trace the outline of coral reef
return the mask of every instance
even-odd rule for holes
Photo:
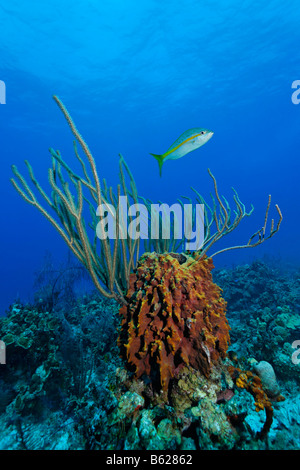
[[[223,296],[227,302],[227,315],[231,328],[230,336],[233,350],[241,357],[254,358],[258,361],[267,361],[273,366],[277,377],[285,381],[291,380],[300,383],[299,365],[294,364],[291,359],[294,350],[291,345],[293,341],[299,339],[300,297],[300,282],[299,271],[291,268],[286,270],[284,262],[276,259],[265,262],[258,260],[250,264],[238,266],[234,268],[215,270],[213,274],[214,281],[222,288]]]
[[[6,317],[0,319],[0,337],[7,340],[7,365],[0,365],[0,449],[37,449],[170,450],[231,449],[300,449],[300,439],[298,367],[292,363],[288,348],[277,349],[298,335],[294,320],[286,321],[297,313],[297,276],[286,277],[262,263],[256,263],[250,266],[243,266],[214,273],[214,278],[222,277],[225,281],[223,295],[228,301],[228,313],[232,342],[225,358],[220,357],[213,362],[208,376],[191,365],[182,364],[174,378],[169,380],[168,401],[160,390],[161,384],[159,376],[155,382],[142,375],[138,379],[125,365],[120,356],[116,342],[121,326],[117,303],[93,292],[77,299],[72,307],[62,299],[50,312],[39,310],[39,303],[25,306],[20,302],[12,305]],[[276,383],[287,400],[279,402],[267,395],[268,388],[258,376],[255,367],[262,360],[270,362],[277,376]],[[253,326],[263,321],[263,315],[269,310],[274,316],[264,334],[277,350],[273,352],[256,337]],[[287,355],[284,375],[274,359],[281,354]],[[189,257],[168,260],[180,269]],[[210,268],[211,262],[207,259],[207,279],[203,284],[211,287]],[[287,335],[278,342],[278,322]],[[250,301],[243,289],[246,285],[254,289]],[[269,295],[259,289],[262,283]],[[247,299],[247,316],[243,299]],[[230,289],[225,285],[230,279]],[[229,373],[239,369],[238,374]],[[266,420],[266,407],[269,415]]]
[[[238,367],[239,357],[234,358],[232,381],[226,368],[231,364],[226,355],[230,341],[229,326],[225,313],[226,303],[212,277],[212,257],[229,250],[258,246],[275,235],[281,226],[282,216],[279,206],[275,205],[278,218],[276,226],[273,218],[267,230],[271,199],[269,195],[263,226],[252,235],[245,244],[220,249],[207,258],[207,253],[215,243],[234,230],[244,218],[252,215],[253,205],[248,213],[237,192],[233,190],[234,210],[225,198],[219,195],[216,179],[208,168],[215,189],[211,207],[195,189],[196,202],[205,206],[203,244],[194,254],[178,254],[179,249],[186,249],[187,234],[178,241],[174,222],[169,221],[169,237],[164,234],[164,218],[148,210],[151,201],[138,195],[134,179],[123,157],[119,161],[120,175],[116,193],[98,174],[94,157],[61,100],[55,95],[55,101],[66,120],[74,137],[74,152],[82,170],[81,175],[74,172],[57,150],[50,149],[52,164],[48,173],[51,195],[47,194],[35,177],[31,165],[26,161],[33,190],[14,164],[11,182],[21,197],[40,211],[58,232],[71,251],[87,271],[103,300],[78,306],[72,293],[77,275],[67,267],[58,274],[48,270],[49,278],[38,295],[40,305],[29,306],[15,305],[0,326],[0,337],[6,346],[10,362],[1,380],[10,384],[0,399],[0,406],[16,425],[23,448],[40,441],[25,439],[24,420],[36,414],[41,419],[46,408],[52,412],[65,408],[65,413],[73,413],[81,430],[79,448],[84,441],[87,448],[163,449],[192,448],[233,448],[240,439],[238,428],[245,430],[243,413],[235,413],[228,403],[239,395],[238,387],[248,391],[254,396],[257,409],[265,409],[267,419],[261,433],[264,437],[272,425],[273,409],[263,385],[279,399],[274,390],[274,378],[264,372],[262,381],[250,371],[243,372]],[[148,239],[144,245],[145,253],[140,257],[140,234],[135,237],[128,231],[122,210],[121,198],[136,204],[142,199],[146,213]],[[116,338],[117,320],[103,298],[121,303],[118,347],[131,375],[124,370],[112,344]],[[281,314],[276,325],[277,334],[289,338],[284,329],[286,318]],[[104,212],[109,213],[113,221],[114,235],[106,228]],[[288,318],[289,329],[294,331],[299,325],[298,318]],[[261,339],[271,320],[258,324]],[[108,381],[103,380],[105,365],[109,361],[111,374]],[[68,289],[70,302],[68,308],[60,299]],[[153,220],[159,231],[152,237],[152,224]],[[87,207],[90,213],[90,221],[83,219]],[[189,216],[191,222],[195,221],[196,213],[192,211]],[[252,296],[250,284],[247,288],[247,296]],[[20,363],[25,373],[19,374]],[[79,155],[77,142],[84,156]],[[109,321],[105,308],[112,315]],[[48,398],[51,405],[44,406]]]
[[[225,313],[226,303],[218,286],[212,280],[212,257],[229,250],[258,246],[275,235],[281,226],[282,216],[279,206],[275,205],[278,217],[277,226],[273,218],[267,229],[271,200],[269,195],[263,226],[252,235],[245,244],[220,249],[207,258],[207,253],[215,243],[237,228],[241,221],[253,213],[253,205],[248,213],[235,190],[233,196],[235,207],[231,208],[225,197],[219,195],[216,179],[208,168],[215,189],[211,207],[193,187],[197,202],[205,207],[203,245],[193,254],[177,254],[186,248],[187,234],[178,241],[174,221],[169,220],[169,236],[164,235],[164,217],[154,212],[159,231],[152,237],[152,213],[149,209],[151,201],[138,195],[134,179],[123,157],[119,161],[120,175],[116,193],[98,174],[94,157],[61,100],[55,95],[55,101],[66,120],[74,137],[74,152],[81,169],[81,175],[74,172],[58,151],[50,149],[52,164],[48,173],[51,195],[44,190],[35,177],[31,165],[26,161],[33,190],[14,164],[12,184],[22,198],[41,212],[57,231],[71,251],[88,272],[101,298],[75,301],[73,287],[80,270],[61,269],[58,274],[50,270],[38,293],[39,303],[30,306],[14,305],[6,318],[0,324],[0,337],[6,346],[9,363],[0,380],[8,386],[0,396],[0,408],[18,434],[22,448],[50,446],[48,440],[36,439],[31,430],[30,418],[34,417],[47,422],[51,412],[61,425],[64,414],[73,416],[76,426],[70,425],[70,432],[76,428],[76,444],[69,435],[62,436],[62,446],[115,449],[173,449],[232,448],[243,445],[243,434],[247,435],[246,418],[250,409],[243,393],[248,390],[255,400],[256,410],[266,410],[266,421],[261,432],[251,437],[265,437],[272,424],[273,408],[267,393],[278,400],[280,396],[270,367],[258,370],[262,380],[251,371],[240,367],[238,355],[226,358],[230,341],[229,326]],[[260,297],[257,306],[260,312],[249,320],[250,328],[256,329],[256,335],[246,352],[247,358],[268,361],[273,347],[283,341],[282,356],[273,356],[270,361],[281,372],[290,341],[300,324],[296,314],[277,302],[280,295],[272,284],[268,286],[264,275],[256,265],[241,287],[239,278],[234,285],[226,270],[218,276],[229,285],[229,299],[237,302],[239,322],[237,326],[233,315],[233,351],[239,352],[248,347],[237,342],[250,332],[244,327],[241,306],[249,319],[249,304],[255,294]],[[140,235],[132,237],[123,218],[121,196],[136,205],[140,198],[146,211],[148,239],[144,242],[144,253],[140,258]],[[113,220],[114,236],[106,230],[105,212],[109,212]],[[116,329],[119,327],[118,347],[129,373],[116,352]],[[114,300],[121,304],[119,325]],[[189,217],[193,223],[196,216],[194,210]],[[270,337],[270,346],[265,345],[267,333]],[[91,219],[83,219],[87,208]],[[68,307],[65,301],[67,289],[69,293]],[[53,433],[58,434],[58,428],[53,425]],[[77,144],[85,156],[80,157]],[[276,319],[271,313],[276,308]],[[274,294],[270,304],[270,293]]]
[[[40,312],[36,306],[17,304],[12,305],[7,317],[0,319],[0,337],[4,339],[8,359],[5,367],[1,368],[0,384],[5,384],[5,394],[1,393],[0,398],[0,413],[5,410],[11,416],[25,417],[34,414],[41,417],[45,406],[45,400],[51,397],[49,401],[52,410],[75,406],[80,402],[90,385],[92,376],[99,365],[103,366],[109,360],[112,349],[109,343],[116,342],[117,336],[115,322],[117,318],[116,304],[110,305],[104,299],[95,301],[92,296],[87,299],[82,298],[77,304],[72,311]],[[104,308],[109,315],[102,315]]]
[[[239,435],[227,415],[225,405],[219,403],[217,398],[220,388],[234,386],[226,366],[219,364],[207,380],[200,372],[186,366],[182,370],[180,379],[172,389],[170,395],[170,401],[173,405],[167,405],[159,394],[154,393],[151,385],[137,379],[133,379],[124,369],[118,372],[120,378],[119,389],[114,392],[117,396],[124,387],[118,405],[109,417],[108,424],[111,434],[111,449],[115,445],[113,442],[118,431],[121,427],[123,448],[127,450],[192,450],[208,448],[233,449],[239,439]]]
[[[213,267],[212,260],[206,257],[196,261],[193,256],[188,256],[172,254],[160,255],[154,253],[142,255],[135,273],[131,274],[129,291],[126,296],[128,304],[120,309],[122,320],[120,335],[118,341],[122,355],[128,362],[137,377],[148,376],[155,385],[159,380],[162,391],[167,392],[170,380],[175,377],[183,366],[188,365],[201,372],[208,378],[214,364],[220,358],[224,358],[229,344],[229,327],[225,314],[226,303],[220,294],[220,289],[212,281],[211,271]]]

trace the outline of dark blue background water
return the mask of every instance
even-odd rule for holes
[[[134,0],[26,1],[1,0],[0,5],[0,79],[6,83],[6,104],[0,106],[1,177],[1,312],[19,295],[24,300],[32,295],[33,274],[40,266],[46,249],[51,251],[57,260],[64,258],[67,250],[59,236],[38,211],[24,202],[10,184],[11,164],[16,164],[21,172],[26,172],[25,159],[30,161],[37,177],[47,188],[47,170],[51,162],[48,152],[49,146],[59,150],[72,166],[72,135],[61,113],[51,97],[55,93],[63,100],[94,155],[99,172],[111,185],[117,182],[119,151],[124,155],[134,174],[140,193],[155,200],[173,203],[181,194],[191,196],[190,185],[208,198],[213,185],[207,173],[208,166],[217,178],[220,192],[230,198],[232,185],[238,190],[241,200],[246,204],[254,203],[255,211],[228,239],[224,238],[224,245],[242,244],[263,224],[268,195],[272,193],[272,215],[276,215],[274,204],[279,204],[284,216],[282,227],[277,235],[258,248],[225,253],[214,259],[216,266],[249,261],[266,253],[299,264],[299,185],[300,107],[291,102],[292,82],[300,78],[300,7],[298,1],[176,1]],[[160,180],[156,161],[148,153],[163,153],[184,130],[198,126],[212,129],[215,135],[205,146],[177,161],[166,162]]]

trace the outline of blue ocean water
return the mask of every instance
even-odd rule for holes
[[[46,249],[60,261],[68,251],[59,236],[40,213],[21,199],[10,183],[11,165],[15,164],[22,173],[27,172],[23,160],[28,159],[34,168],[37,179],[47,187],[47,170],[50,165],[49,147],[59,149],[66,160],[72,163],[72,135],[60,111],[52,99],[53,94],[58,95],[67,107],[94,155],[100,175],[113,185],[118,183],[118,152],[123,154],[135,177],[139,191],[145,197],[173,204],[180,195],[192,196],[191,185],[207,198],[213,189],[207,170],[208,166],[217,178],[220,192],[230,200],[232,185],[248,208],[252,202],[256,210],[232,235],[221,242],[221,247],[245,243],[252,234],[263,225],[268,196],[273,195],[270,216],[278,217],[273,205],[278,204],[283,214],[283,221],[279,233],[262,245],[254,249],[230,251],[215,258],[216,267],[250,261],[267,254],[295,264],[299,263],[299,188],[300,106],[292,102],[292,82],[300,79],[299,21],[300,11],[297,0],[286,3],[276,0],[263,2],[226,0],[196,1],[114,0],[54,0],[50,2],[2,0],[0,4],[0,79],[5,83],[6,103],[0,105],[1,177],[1,313],[17,298],[26,299],[32,295],[34,272],[39,269]],[[160,179],[157,163],[148,153],[163,153],[181,133],[192,127],[204,127],[213,130],[214,136],[205,146],[176,161],[166,162]]]
[[[103,450],[300,449],[299,316],[299,239],[300,57],[299,38],[300,10],[299,1],[259,0],[163,0],[64,0],[40,1],[0,0],[0,147],[1,155],[0,188],[1,211],[0,318],[0,449],[99,449]],[[284,217],[278,233],[255,248],[226,251],[214,257],[213,281],[221,288],[224,301],[216,296],[209,280],[194,276],[199,303],[182,288],[181,319],[174,314],[159,330],[150,318],[168,317],[166,297],[162,293],[161,306],[147,291],[149,308],[142,309],[135,300],[144,296],[148,287],[144,281],[128,300],[130,307],[123,309],[123,323],[120,329],[119,304],[91,291],[87,296],[72,295],[77,274],[62,281],[68,268],[68,247],[41,213],[22,199],[11,184],[13,164],[30,181],[24,160],[29,160],[37,180],[50,196],[48,173],[51,162],[49,147],[59,150],[65,162],[81,171],[72,146],[74,137],[52,95],[60,97],[94,156],[99,175],[115,188],[119,182],[119,152],[124,157],[136,180],[139,196],[172,205],[183,196],[194,199],[193,187],[208,201],[215,189],[208,168],[217,180],[219,192],[235,208],[233,187],[248,211],[253,203],[254,213],[241,221],[236,229],[217,243],[208,254],[229,246],[244,245],[264,224],[269,195],[271,199],[266,235],[270,232],[272,217],[276,228],[278,220],[277,203]],[[161,178],[157,162],[150,154],[163,154],[184,131],[197,127],[209,129],[215,134],[205,145],[177,160],[164,162]],[[130,342],[126,315],[130,309],[135,325],[146,324],[147,335]],[[134,358],[141,358],[147,363],[151,351],[150,372],[134,380]],[[206,345],[206,326],[199,332],[192,324],[205,316],[209,331],[210,350]],[[54,278],[43,286],[43,273],[50,275],[44,259],[54,261]],[[250,370],[262,379],[261,395],[254,396],[257,383]],[[202,375],[205,368],[215,367],[212,375]],[[164,398],[159,385],[166,383],[168,390]],[[199,367],[191,361],[202,354]],[[39,272],[40,290],[34,286]],[[192,316],[183,316],[185,306]],[[227,349],[227,332],[232,343]],[[239,376],[238,367],[248,373]],[[77,271],[83,285],[86,279]]]

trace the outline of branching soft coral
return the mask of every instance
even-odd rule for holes
[[[86,268],[99,292],[105,297],[114,298],[121,303],[125,303],[124,294],[127,290],[130,273],[136,268],[140,252],[140,237],[131,239],[130,234],[123,234],[125,224],[118,217],[120,206],[120,196],[125,196],[134,204],[138,204],[138,199],[142,200],[147,211],[151,214],[151,201],[138,194],[134,179],[123,157],[120,154],[120,182],[116,192],[107,184],[105,179],[101,180],[96,167],[96,162],[87,144],[79,132],[70,114],[60,99],[55,95],[53,98],[63,114],[75,139],[74,144],[75,159],[80,163],[82,174],[77,174],[63,158],[59,151],[51,149],[52,165],[47,172],[52,194],[47,194],[35,177],[33,169],[28,161],[26,161],[32,187],[13,164],[12,169],[14,176],[11,180],[14,187],[25,201],[38,209],[58,232],[73,253]],[[237,228],[242,219],[251,215],[253,208],[247,212],[235,189],[233,196],[235,207],[232,211],[227,199],[219,195],[216,179],[209,169],[208,171],[213,181],[215,196],[212,196],[212,205],[208,204],[198,192],[192,188],[196,196],[196,203],[204,205],[204,237],[203,244],[198,252],[198,257],[204,257],[215,243]],[[263,227],[256,231],[245,244],[222,249],[212,254],[211,257],[225,251],[240,248],[250,248],[259,245],[277,233],[282,221],[282,215],[278,205],[275,206],[279,217],[277,226],[272,218],[270,232],[266,231],[271,200],[269,196]],[[185,236],[177,240],[173,222],[169,238],[148,235],[144,241],[145,252],[155,251],[161,253],[180,251],[185,247]],[[116,235],[110,240],[103,223],[98,223],[97,207],[113,207],[112,215],[116,223]],[[83,215],[87,208],[90,212],[90,218],[84,219]],[[178,198],[179,205],[184,208],[184,203]],[[84,155],[79,155],[78,143]],[[162,214],[158,213],[159,220],[163,223]],[[89,234],[89,227],[93,230]]]

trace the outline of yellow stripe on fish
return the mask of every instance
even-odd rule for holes
[[[159,165],[160,175],[161,177],[161,172],[164,161],[169,160],[173,160],[178,159],[195,150],[203,145],[212,137],[213,133],[212,131],[202,128],[193,128],[184,132],[171,146],[164,154],[151,154],[157,160]]]

